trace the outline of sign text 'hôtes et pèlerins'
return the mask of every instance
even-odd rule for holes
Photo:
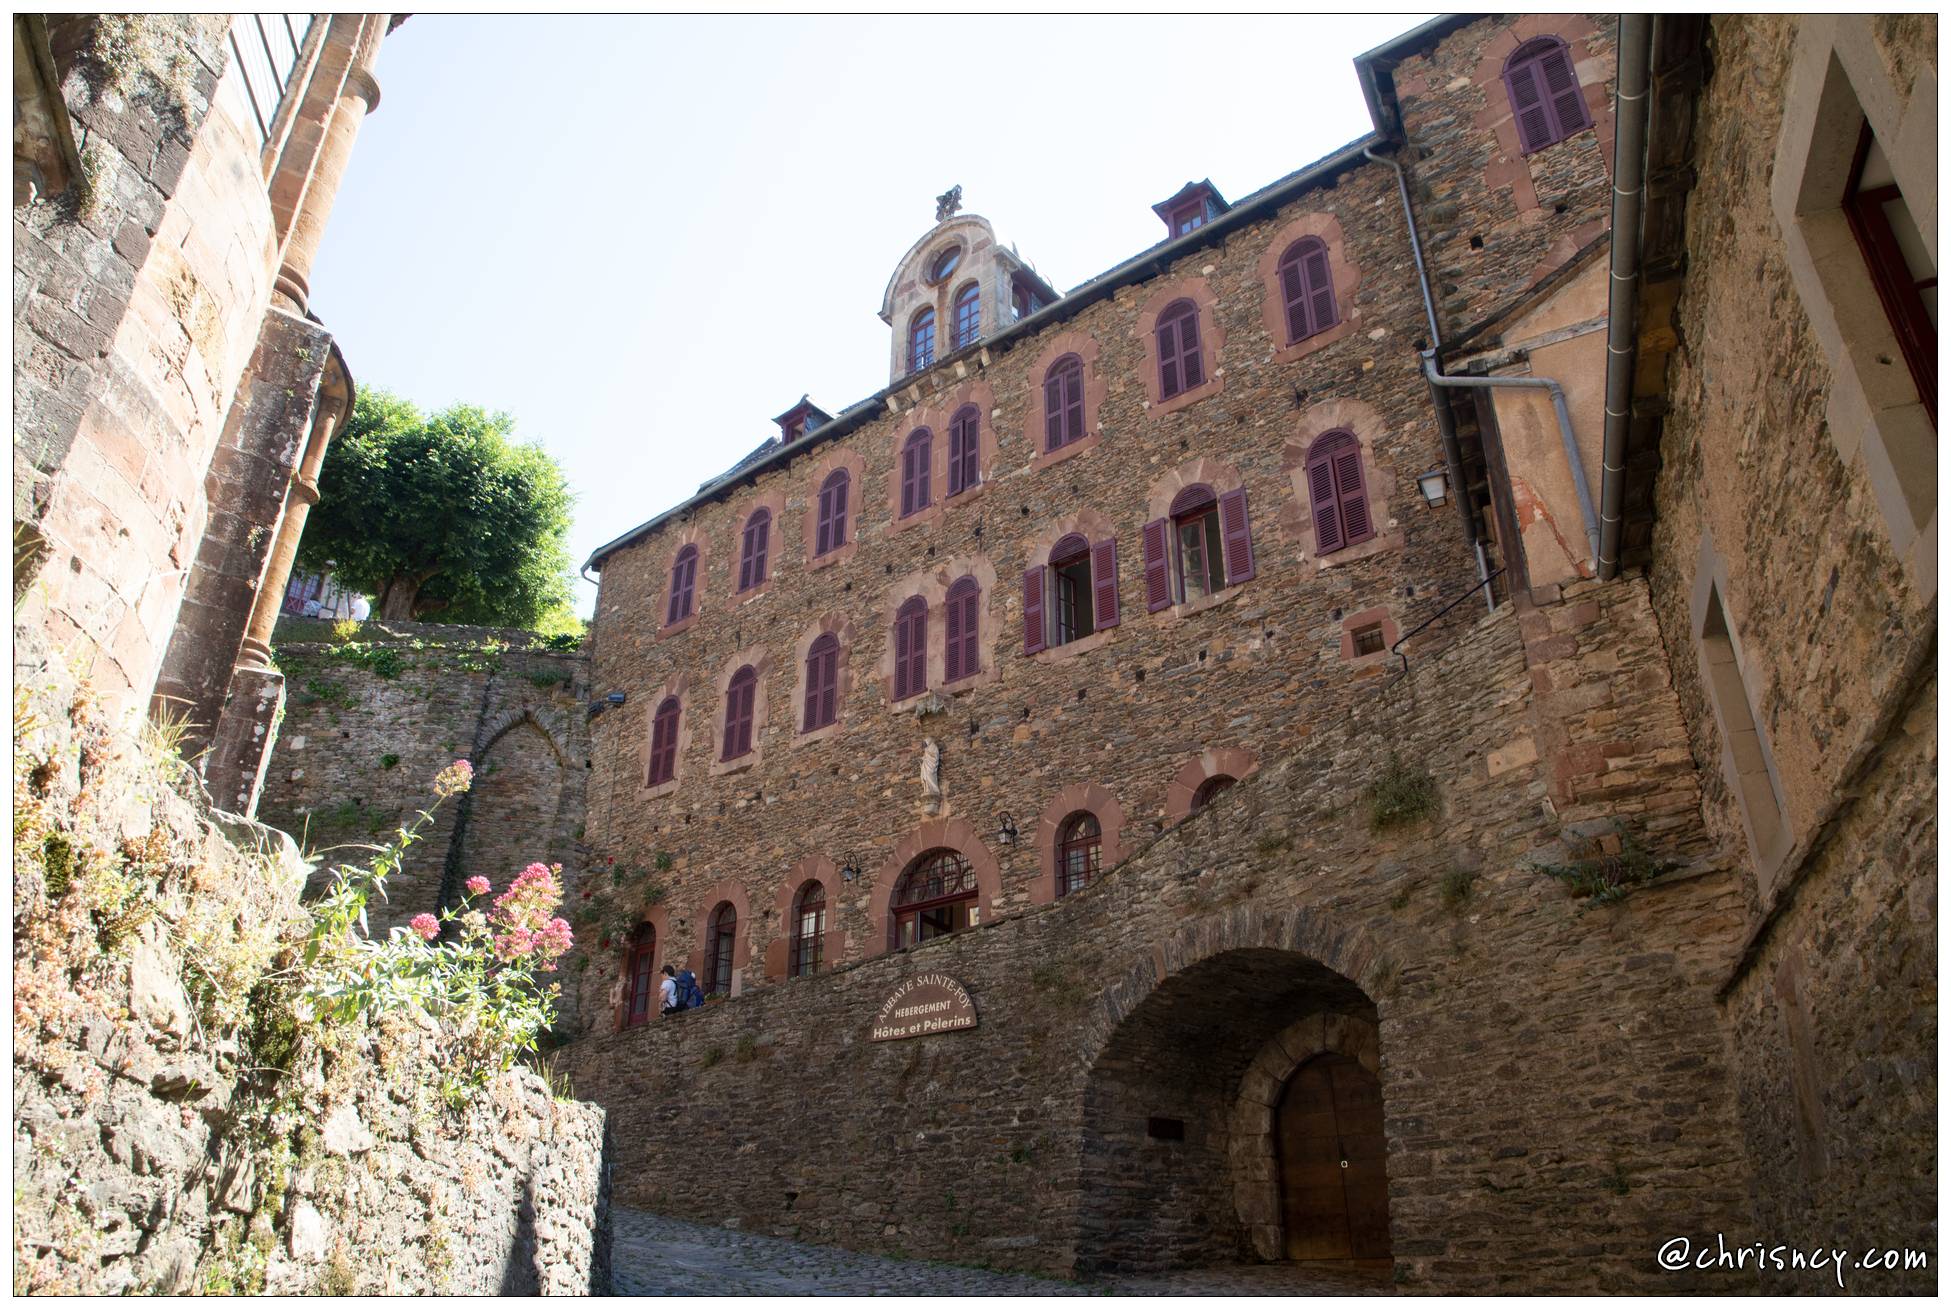
[[[977,1015],[971,996],[960,982],[945,974],[930,973],[920,975],[901,984],[880,1008],[875,1017],[870,1035],[872,1041],[887,1041],[968,1029],[977,1026]]]

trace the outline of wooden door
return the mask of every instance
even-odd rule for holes
[[[1329,1053],[1309,1061],[1289,1079],[1276,1114],[1276,1133],[1286,1257],[1296,1260],[1388,1257],[1389,1241],[1382,1106],[1378,1080],[1351,1058]]]

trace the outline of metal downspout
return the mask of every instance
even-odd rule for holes
[[[1563,445],[1576,489],[1587,538],[1595,560],[1598,556],[1601,537],[1599,520],[1594,508],[1590,488],[1562,387],[1556,380],[1535,376],[1513,377],[1504,376],[1486,377],[1444,375],[1438,369],[1433,351],[1423,353],[1424,373],[1433,386],[1449,388],[1486,389],[1509,387],[1548,390],[1551,396]]]
[[[1432,386],[1431,398],[1449,478],[1478,571],[1481,586],[1489,580],[1488,565],[1476,519],[1464,482],[1460,450],[1448,397]],[[1368,160],[1388,166],[1395,174],[1430,335],[1430,348],[1432,352],[1443,343],[1404,169],[1394,157],[1376,154],[1372,147],[1364,147],[1363,154]],[[1485,593],[1487,608],[1494,613],[1495,601],[1487,587]]]
[[[1617,43],[1619,61],[1615,105],[1614,179],[1611,232],[1605,420],[1600,497],[1601,529],[1597,554],[1599,579],[1608,581],[1618,575],[1622,520],[1624,452],[1630,419],[1636,349],[1636,314],[1640,265],[1652,20],[1649,14],[1625,14],[1620,16]]]

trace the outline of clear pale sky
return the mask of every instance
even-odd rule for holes
[[[561,461],[578,499],[569,547],[578,568],[591,550],[673,505],[776,431],[770,420],[805,394],[833,414],[887,384],[888,330],[877,311],[894,263],[933,223],[934,196],[951,186],[1063,292],[1161,239],[1165,230],[1149,206],[1202,176],[1236,199],[1369,131],[1352,56],[1422,22],[1425,16],[1196,18],[892,18],[470,17],[421,14],[388,37],[376,66],[383,102],[364,125],[314,271],[312,308],[337,336],[359,385],[389,388],[432,410],[460,400],[508,412]],[[578,610],[591,611],[595,589],[577,581]]]

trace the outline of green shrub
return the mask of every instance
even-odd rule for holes
[[[1587,907],[1616,903],[1624,899],[1631,890],[1676,867],[1672,862],[1656,860],[1635,836],[1615,822],[1613,843],[1618,850],[1608,852],[1604,838],[1588,837],[1568,840],[1572,859],[1566,864],[1536,863],[1537,870],[1560,881],[1573,894],[1587,898]]]
[[[1367,788],[1371,830],[1380,831],[1405,825],[1433,816],[1437,812],[1438,800],[1434,778],[1424,769],[1405,764],[1396,752],[1392,751],[1385,769]]]
[[[1472,897],[1477,876],[1474,872],[1460,868],[1454,867],[1441,880],[1440,887],[1442,902],[1446,908],[1456,909]]]

